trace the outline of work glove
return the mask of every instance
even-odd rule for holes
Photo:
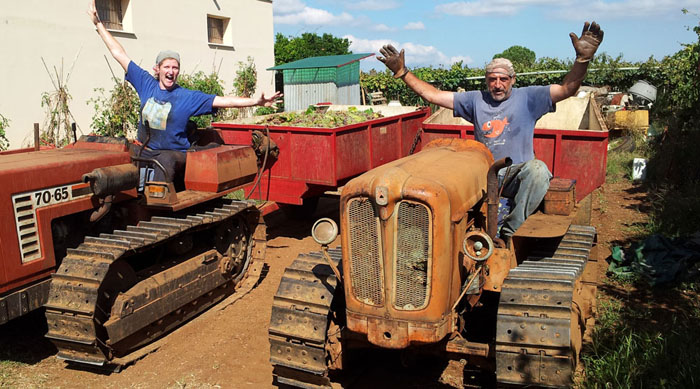
[[[576,62],[583,63],[590,62],[603,39],[603,30],[601,30],[599,25],[595,22],[589,23],[585,21],[582,33],[580,38],[576,36],[573,32],[569,34],[576,52]]]
[[[404,56],[404,52],[403,48],[399,53],[391,44],[383,46],[380,50],[380,53],[385,57],[377,57],[378,60],[382,62],[394,73],[394,77],[397,78],[403,77],[408,71],[405,65]]]

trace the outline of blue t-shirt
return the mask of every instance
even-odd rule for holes
[[[474,91],[454,93],[454,116],[461,117],[474,124],[475,139],[487,145],[496,160],[506,157],[511,157],[513,164],[523,163],[534,158],[533,143],[535,123],[540,117],[549,112],[554,112],[556,107],[551,99],[549,86],[532,86],[521,88],[512,88],[512,92],[509,98],[500,102],[494,101],[488,91]]]
[[[144,143],[147,137],[144,122],[148,121],[151,131],[151,136],[148,147],[154,150],[173,150],[186,151],[190,146],[186,132],[187,123],[190,117],[211,113],[215,110],[213,106],[213,101],[216,96],[197,91],[191,90],[177,86],[171,91],[161,89],[158,81],[146,71],[131,61],[128,66],[125,79],[133,85],[139,96],[141,104],[140,117],[138,129],[138,139]]]

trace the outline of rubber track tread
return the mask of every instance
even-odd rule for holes
[[[116,230],[111,234],[104,234],[100,237],[86,237],[83,243],[76,248],[67,250],[67,254],[51,281],[49,298],[45,308],[48,325],[47,338],[51,339],[58,349],[58,358],[76,362],[97,365],[103,365],[114,357],[107,344],[106,333],[102,325],[107,319],[112,307],[102,307],[97,304],[99,294],[101,285],[106,282],[111,265],[128,253],[143,252],[165,243],[172,237],[191,229],[209,228],[208,224],[215,223],[238,214],[243,211],[256,209],[253,202],[240,202],[232,205],[225,204],[223,209],[214,210],[219,217],[213,218],[201,213],[181,218],[152,217],[151,221],[143,221],[135,226],[128,226],[125,231]],[[259,280],[263,266],[266,241],[264,224],[260,216],[256,226],[252,226],[251,236],[252,252],[247,274],[243,274],[234,294],[247,293]]]
[[[331,388],[326,362],[326,353],[325,346],[333,299],[338,281],[322,253],[300,254],[290,266],[286,268],[274,298],[269,328],[270,352],[270,360],[273,366],[273,373],[278,383],[303,388]],[[340,248],[328,250],[329,255],[338,267],[342,255]]]
[[[496,372],[498,382],[505,385],[556,387],[570,387],[573,383],[575,364],[571,343],[571,319],[577,315],[573,311],[573,293],[582,276],[595,240],[595,227],[572,225],[557,246],[548,251],[542,248],[517,267],[511,270],[503,285],[498,309],[496,341]]]

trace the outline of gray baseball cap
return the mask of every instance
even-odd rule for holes
[[[174,51],[170,50],[164,50],[159,53],[156,59],[156,65],[160,65],[163,60],[171,58],[174,59],[180,64],[180,57],[178,53]]]

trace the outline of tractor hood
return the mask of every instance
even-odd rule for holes
[[[385,220],[393,211],[393,205],[403,198],[425,199],[430,197],[431,207],[448,205],[451,213],[450,218],[454,223],[462,219],[466,212],[485,196],[487,188],[487,172],[494,160],[490,152],[483,144],[472,140],[456,139],[436,139],[428,144],[418,153],[386,164],[371,170],[349,182],[343,189],[343,203],[349,198],[361,195],[369,197],[378,204],[388,204],[380,211],[380,217]]]

